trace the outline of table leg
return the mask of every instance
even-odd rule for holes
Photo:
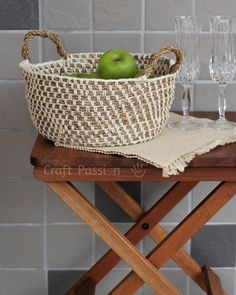
[[[96,284],[89,278],[87,278],[80,287],[80,288],[77,289],[75,295],[93,295],[95,294],[95,290]]]
[[[140,219],[145,213],[141,206],[116,182],[96,182],[106,193],[106,194],[110,196],[112,200],[122,208],[132,219],[136,221]],[[205,273],[200,266],[187,252],[181,249],[170,258],[205,292],[208,292],[208,286],[205,279]],[[161,226],[158,225],[152,229],[148,235],[152,240],[158,244],[168,235]],[[222,295],[228,295],[224,290]]]
[[[133,244],[116,229],[93,205],[71,184],[67,182],[47,182],[47,184],[71,209],[78,214],[83,221],[101,238],[136,272],[139,277],[149,285],[157,294],[164,295],[169,294],[178,295],[182,294],[175,288],[175,286],[167,280],[165,276],[161,274],[149,260],[140,254]]]
[[[216,187],[185,219],[171,232],[161,242],[147,257],[157,268],[161,267],[170,259],[172,255],[176,253],[192,236],[197,233],[206,222],[212,217],[235,195],[236,191],[236,182],[223,182]],[[109,294],[112,295],[133,294],[145,283],[136,273],[132,272],[123,279],[121,283],[116,286]]]
[[[207,293],[209,295],[223,295],[224,293],[221,283],[220,278],[207,266],[203,266],[203,271],[205,274],[205,276],[208,288]]]
[[[186,196],[188,192],[192,190],[197,183],[197,182],[177,183],[145,214],[138,214],[137,218],[134,218],[137,222],[125,235],[133,244],[137,244],[144,236],[148,234],[165,215],[181,200]],[[88,277],[93,279],[97,283],[103,279],[120,260],[120,258],[114,251],[110,250],[77,282],[65,295],[74,295],[75,290],[85,281]],[[116,190],[113,191],[122,203],[124,208],[126,207],[125,204],[127,204],[127,208],[131,208],[133,215],[135,215],[135,211],[130,207],[129,200],[127,197],[121,194],[116,194]],[[112,191],[112,186],[109,185],[109,186]],[[100,185],[102,184],[98,183]]]

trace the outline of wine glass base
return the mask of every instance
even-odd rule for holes
[[[229,121],[225,119],[223,119],[225,120],[219,119],[217,120],[206,124],[205,127],[215,130],[224,131],[231,130],[236,128],[236,123],[232,122]]]
[[[188,118],[182,118],[181,120],[168,124],[168,126],[169,128],[178,129],[186,131],[191,131],[201,129],[199,128],[203,127],[202,125],[196,122],[194,122]]]

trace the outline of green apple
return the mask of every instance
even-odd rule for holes
[[[98,65],[98,73],[101,79],[115,79],[130,78],[134,78],[137,73],[138,70],[136,62],[132,55],[128,52],[124,50],[118,49],[114,49],[116,50],[110,50],[103,54],[100,59]]]
[[[77,78],[81,78],[94,79],[98,79],[100,78],[98,74],[98,72],[93,72],[95,73],[77,73],[69,74],[65,74],[65,76]]]

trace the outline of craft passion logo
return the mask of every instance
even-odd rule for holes
[[[44,175],[50,175],[59,176],[63,178],[69,177],[73,175],[86,176],[99,176],[122,176],[122,168],[116,167],[107,167],[104,165],[100,167],[89,167],[82,165],[77,166],[79,167],[72,167],[69,165],[65,165],[61,167],[53,167],[49,165],[48,165],[44,167]],[[143,177],[145,175],[146,171],[144,168],[142,163],[137,163],[130,168],[129,167],[131,173],[137,178],[139,179]],[[123,173],[127,173],[127,169],[126,167],[126,172]]]
[[[144,174],[145,176],[146,171],[143,164],[141,163],[136,163],[131,169],[131,170],[136,178],[143,178]]]
[[[100,167],[89,167],[82,165],[77,166],[79,167],[72,167],[68,165],[65,165],[61,167],[53,167],[48,165],[44,167],[44,174],[47,175],[52,175],[59,176],[65,178],[73,175],[77,175],[82,176],[82,175],[87,176],[103,176],[110,175],[117,176],[121,175],[121,173],[120,168],[113,167],[111,168],[104,165]]]

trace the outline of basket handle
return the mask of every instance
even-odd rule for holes
[[[61,38],[56,34],[53,33],[46,30],[32,30],[34,31],[29,31],[29,32],[25,34],[21,51],[22,57],[26,60],[27,60],[31,61],[30,57],[29,48],[29,44],[32,39],[37,36],[40,37],[44,38],[48,38],[53,42],[56,44],[58,53],[62,58],[67,59],[67,53],[64,48],[61,42]]]
[[[176,58],[176,62],[170,68],[170,73],[174,73],[178,70],[181,65],[183,61],[183,54],[181,50],[181,49],[170,46],[167,46],[162,48],[157,52],[153,53],[150,58],[147,66],[145,72],[145,74],[148,78],[152,76],[153,72],[153,70],[155,63],[165,54],[174,52],[173,53],[175,54]]]

